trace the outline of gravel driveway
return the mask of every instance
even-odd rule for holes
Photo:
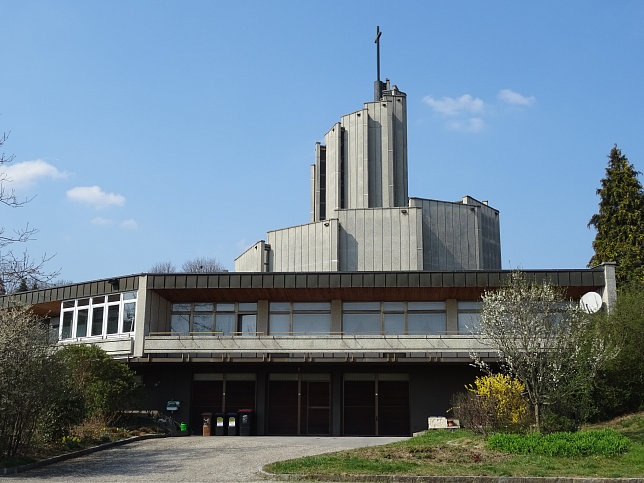
[[[353,448],[383,444],[404,439],[395,437],[193,437],[153,439],[135,442],[7,477],[5,481],[49,481],[126,482],[225,481],[232,482],[265,481],[256,473],[263,465],[275,461]]]

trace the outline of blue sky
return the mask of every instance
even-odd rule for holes
[[[61,270],[60,278],[81,281],[147,271],[155,262],[170,260],[177,264],[197,256],[216,257],[232,271],[234,258],[272,229],[309,222],[309,166],[314,160],[314,145],[341,115],[357,110],[372,99],[375,76],[375,29],[381,27],[381,73],[408,95],[409,196],[455,201],[468,194],[500,210],[503,267],[508,268],[584,268],[592,254],[594,231],[585,227],[600,201],[595,193],[606,167],[608,153],[615,142],[638,170],[644,169],[644,1],[488,1],[351,1],[340,3],[309,1],[70,1],[0,0],[0,132],[11,132],[3,151],[14,154],[11,186],[23,197],[36,196],[28,205],[14,211],[3,207],[0,226],[11,229],[29,223],[40,231],[28,247],[31,254],[56,253],[50,268]]]

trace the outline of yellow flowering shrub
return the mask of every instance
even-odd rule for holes
[[[525,386],[518,380],[513,378],[508,375],[498,373],[481,377],[477,377],[474,384],[466,385],[467,390],[480,398],[480,402],[487,412],[502,425],[505,423],[518,424],[524,423],[529,416],[529,404],[525,394]]]

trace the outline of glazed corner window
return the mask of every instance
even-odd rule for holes
[[[171,335],[216,335],[220,336],[243,335],[256,335],[257,327],[256,321],[257,315],[257,303],[237,302],[239,303],[176,303],[172,305],[171,326]]]
[[[128,335],[134,332],[137,292],[131,291],[123,293],[90,297],[80,299],[63,301],[61,305],[61,312],[58,337],[62,340],[74,338],[101,337],[124,335]]]
[[[458,334],[476,334],[480,332],[480,317],[481,303],[473,301],[458,301]]]

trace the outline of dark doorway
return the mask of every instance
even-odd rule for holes
[[[410,426],[409,397],[409,383],[405,374],[344,374],[344,401],[343,405],[344,423],[344,435],[408,435]]]
[[[270,374],[268,385],[268,434],[281,435],[330,435],[330,377],[326,374]]]

